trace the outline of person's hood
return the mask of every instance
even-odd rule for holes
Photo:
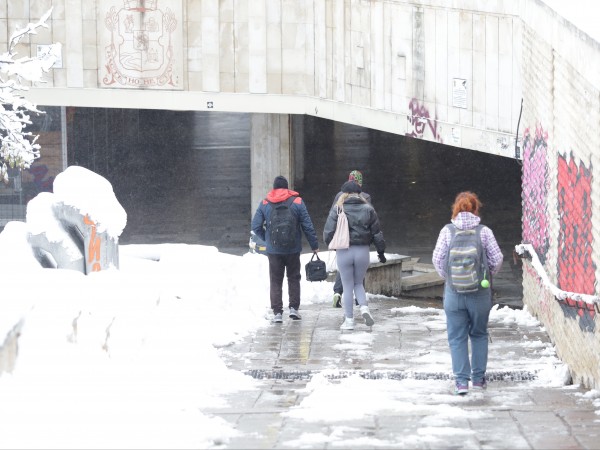
[[[451,221],[458,229],[465,230],[474,228],[479,225],[481,218],[469,212],[461,212]]]
[[[289,189],[281,188],[276,189],[272,189],[267,195],[267,200],[274,203],[281,202],[286,200],[292,196],[299,196],[298,192]]]
[[[347,197],[344,202],[345,203],[355,203],[359,204],[364,203],[368,203],[366,199],[361,195],[363,194],[356,193],[352,193],[347,196]]]

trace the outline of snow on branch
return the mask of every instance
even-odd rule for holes
[[[8,167],[26,169],[40,156],[40,146],[36,142],[38,137],[26,131],[26,126],[32,123],[30,119],[30,113],[43,114],[35,105],[24,98],[21,93],[29,89],[23,83],[28,82],[33,85],[44,82],[43,77],[51,68],[59,57],[61,48],[60,43],[51,44],[48,51],[36,56],[16,58],[18,54],[16,49],[22,39],[31,34],[37,34],[38,28],[48,28],[47,22],[53,9],[49,9],[38,22],[27,24],[24,28],[18,29],[10,36],[7,52],[0,54],[0,180],[8,182]]]

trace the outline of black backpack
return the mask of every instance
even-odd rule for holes
[[[296,197],[291,197],[284,201],[277,203],[270,202],[272,209],[269,222],[270,238],[271,247],[277,250],[292,250],[296,245],[298,222],[296,215],[291,210],[291,205]]]
[[[487,257],[481,241],[481,237],[480,233],[483,226],[479,225],[475,228],[467,230],[461,230],[452,224],[446,225],[451,233],[451,239],[448,252],[447,267],[447,281],[455,292],[460,293],[468,293],[475,292],[481,288],[481,282],[486,278],[487,264]]]

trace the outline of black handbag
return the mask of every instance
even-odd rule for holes
[[[305,265],[306,275],[306,279],[311,282],[316,281],[323,281],[327,279],[326,265],[324,261],[320,260],[319,256],[314,252],[311,260]],[[314,260],[316,255],[317,260]]]

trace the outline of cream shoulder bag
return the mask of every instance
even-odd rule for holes
[[[342,205],[337,207],[338,219],[337,221],[336,230],[332,239],[328,247],[330,250],[345,249],[349,248],[349,228],[347,218]]]

